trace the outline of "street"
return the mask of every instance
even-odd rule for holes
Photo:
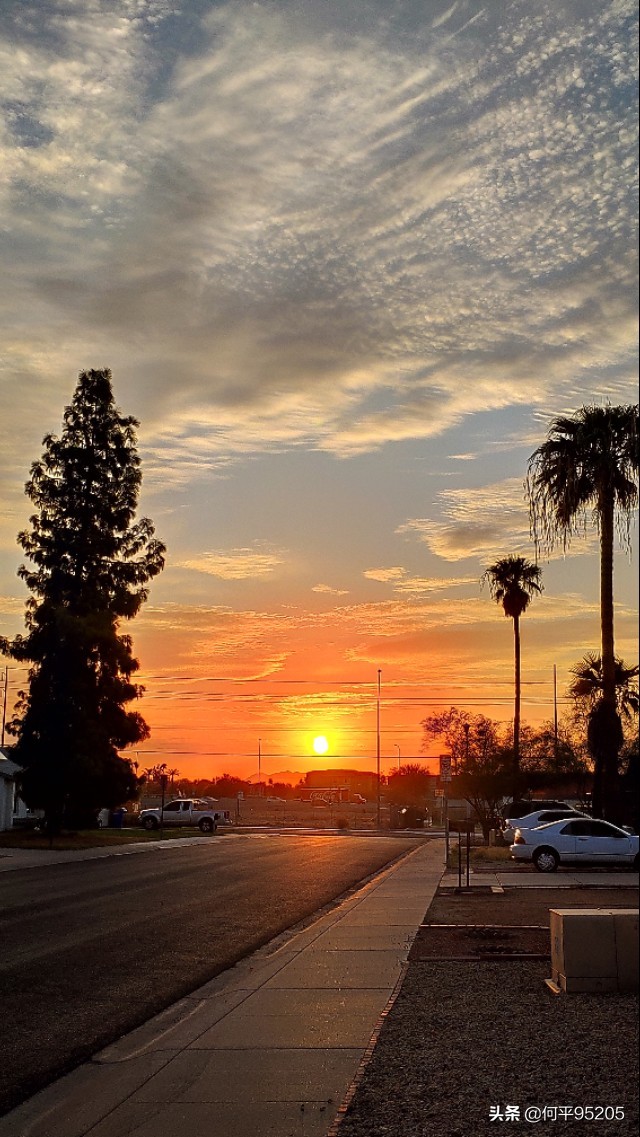
[[[0,875],[0,994],[4,1025],[0,1044],[0,1114],[239,959],[285,929],[306,918],[359,881],[416,845],[414,840],[391,838],[308,837],[224,834],[208,843],[9,872]]]

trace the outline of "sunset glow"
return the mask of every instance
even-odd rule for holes
[[[529,455],[544,439],[549,419],[587,404],[636,402],[636,5],[630,0],[585,0],[577,4],[379,3],[116,0],[108,4],[23,0],[0,11],[1,82],[8,116],[0,147],[7,184],[0,197],[0,224],[11,239],[0,306],[4,334],[0,544],[0,632],[9,638],[23,631],[27,589],[16,573],[24,559],[15,539],[33,511],[23,488],[48,432],[57,433],[81,368],[109,367],[121,412],[136,416],[143,483],[138,515],[150,517],[167,549],[167,566],[129,627],[145,693],[137,706],[152,733],[132,757],[143,767],[164,761],[189,776],[302,774],[313,767],[375,769],[378,713],[382,771],[438,755],[437,744],[424,753],[421,720],[451,705],[509,723],[513,715],[513,628],[479,583],[489,563],[508,554],[534,556],[523,484]],[[572,666],[600,643],[598,535],[590,529],[542,565],[544,589],[522,618],[522,717],[533,725],[554,718],[554,664],[561,716]],[[637,550],[630,559],[618,546],[615,559],[616,653],[632,666],[637,656]],[[9,713],[27,673],[13,660],[8,662]]]

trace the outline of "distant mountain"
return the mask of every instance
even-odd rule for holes
[[[294,786],[305,777],[305,772],[299,771],[284,770],[281,771],[262,775],[262,781],[266,783],[270,780],[274,783],[279,782]],[[246,780],[253,783],[259,782],[257,773]]]

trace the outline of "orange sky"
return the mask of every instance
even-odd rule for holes
[[[11,638],[22,631],[26,591],[16,572],[24,558],[15,540],[33,511],[23,489],[46,434],[58,431],[80,369],[110,367],[119,408],[137,418],[143,485],[138,515],[151,517],[168,560],[131,632],[148,692],[140,707],[153,732],[138,753],[142,765],[164,760],[188,774],[256,773],[259,738],[265,774],[314,764],[312,738],[326,733],[333,762],[371,768],[375,749],[375,683],[382,669],[382,769],[420,753],[420,719],[451,703],[507,721],[512,715],[513,628],[479,584],[488,564],[512,554],[534,558],[523,479],[552,419],[584,406],[637,400],[637,5],[631,0],[581,0],[581,4],[316,2],[113,0],[109,4],[26,0],[0,7],[0,42],[9,116],[0,143],[7,192],[0,194],[0,226],[10,237],[0,308],[4,337],[0,464],[0,633]],[[542,566],[544,590],[523,619],[523,719],[532,723],[551,718],[553,664],[562,700],[574,665],[600,643],[597,536],[588,523],[586,536]],[[637,565],[618,549],[615,568],[616,651],[630,665],[637,659]],[[9,661],[11,695],[24,674]]]

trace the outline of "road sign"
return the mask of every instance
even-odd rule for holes
[[[451,782],[451,755],[441,755],[439,759],[440,765],[439,774],[441,782]]]

